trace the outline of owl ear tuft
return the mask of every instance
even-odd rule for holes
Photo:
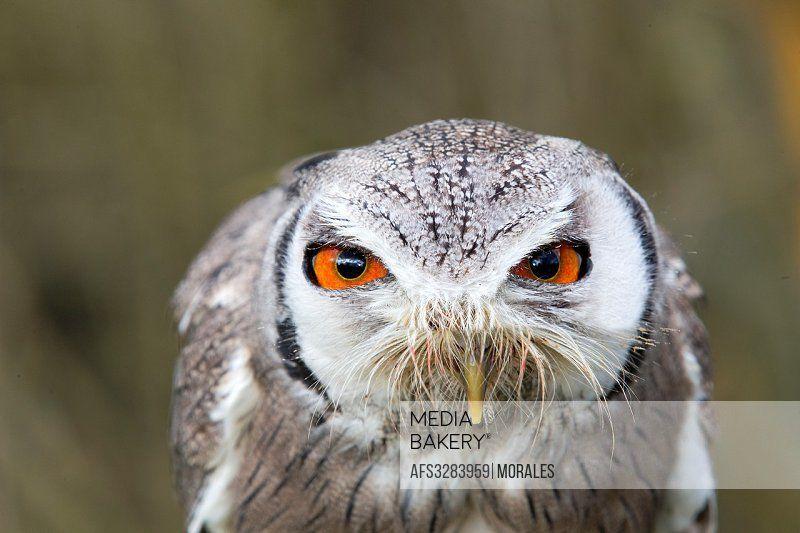
[[[294,167],[293,172],[295,174],[299,174],[312,169],[322,162],[335,158],[339,155],[339,151],[330,151],[316,154],[300,159],[298,164]]]
[[[308,155],[294,159],[283,167],[279,173],[279,182],[286,190],[290,196],[294,196],[298,195],[304,184],[309,181],[308,173],[323,162],[336,158],[341,152],[337,150]]]

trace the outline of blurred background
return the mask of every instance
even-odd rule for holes
[[[3,1],[0,9],[0,531],[176,531],[183,521],[171,488],[167,436],[171,376],[177,348],[167,300],[186,267],[225,213],[270,185],[280,164],[304,153],[366,143],[416,123],[438,118],[467,117],[496,119],[539,132],[576,138],[611,154],[682,247],[692,270],[708,291],[702,314],[711,332],[717,367],[717,399],[800,400],[800,2],[445,2],[317,2],[107,1]],[[720,496],[722,531],[800,531],[800,493],[724,491]]]

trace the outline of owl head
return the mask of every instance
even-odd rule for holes
[[[592,399],[622,391],[635,375],[639,352],[646,341],[656,276],[654,224],[645,202],[623,181],[612,159],[574,140],[537,135],[491,121],[459,120],[423,123],[369,145],[315,156],[293,167],[285,184],[288,209],[275,228],[263,282],[273,296],[264,298],[278,318],[274,341],[293,370],[300,371],[342,409],[364,402],[381,404],[401,400],[483,400]]]

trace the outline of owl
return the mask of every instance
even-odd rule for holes
[[[712,531],[716,522],[714,488],[687,490],[461,490],[451,487],[417,491],[401,487],[398,458],[407,445],[387,418],[399,401],[420,400],[467,401],[471,415],[480,419],[481,402],[550,399],[625,403],[626,399],[702,401],[710,396],[711,376],[706,334],[692,307],[701,292],[667,235],[657,225],[645,201],[625,182],[612,158],[577,141],[531,133],[497,122],[465,119],[428,122],[364,146],[314,155],[287,165],[279,185],[242,205],[220,227],[190,267],[173,300],[181,347],[174,378],[171,425],[172,457],[178,493],[187,515],[187,531]],[[674,438],[660,444],[672,475],[713,479],[708,450],[709,414],[697,407],[688,409]]]

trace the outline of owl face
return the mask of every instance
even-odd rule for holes
[[[609,159],[575,141],[535,135],[492,122],[450,121],[420,125],[368,146],[319,157],[298,167],[289,190],[299,205],[280,228],[277,260],[281,279],[280,299],[303,361],[333,401],[343,406],[420,399],[471,401],[552,398],[598,398],[618,389],[635,374],[636,350],[646,329],[656,265],[649,212],[643,202],[624,182]]]

